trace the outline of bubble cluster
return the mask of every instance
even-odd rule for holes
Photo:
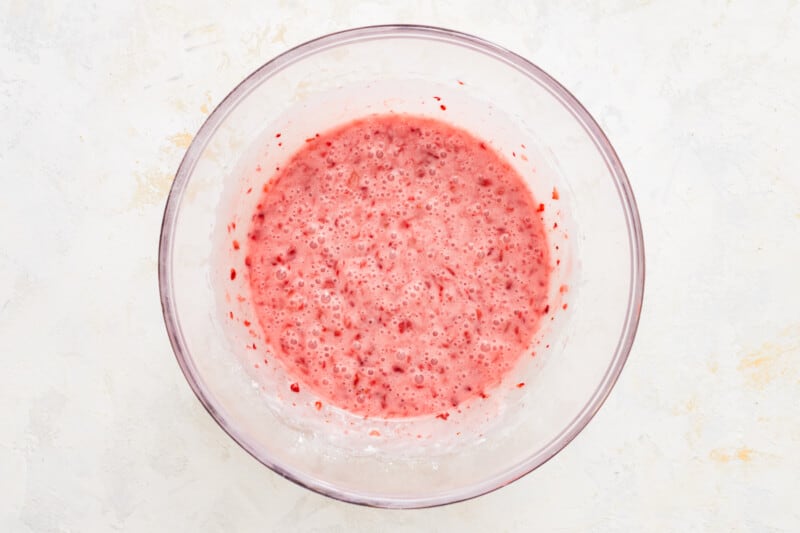
[[[358,120],[308,140],[271,180],[251,218],[248,242],[248,273],[258,320],[278,359],[303,385],[333,405],[367,416],[402,417],[444,412],[485,393],[500,382],[530,344],[545,304],[550,269],[547,241],[537,206],[519,175],[494,151],[470,134],[438,120],[401,115],[384,115]]]

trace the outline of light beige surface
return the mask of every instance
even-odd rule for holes
[[[5,0],[0,2],[0,463],[0,530],[5,531],[660,531],[796,531],[800,529],[800,130],[800,6],[795,2],[435,2],[310,2],[304,7],[293,2],[41,2]],[[164,201],[183,151],[211,109],[243,77],[277,53],[320,34],[352,26],[389,22],[415,22],[447,26],[484,36],[529,57],[571,89],[607,131],[629,173],[640,207],[647,245],[648,277],[644,313],[635,349],[610,400],[584,432],[550,463],[513,485],[470,502],[432,510],[393,512],[354,507],[306,492],[258,465],[223,434],[194,398],[175,364],[162,324],[156,282],[157,238]]]

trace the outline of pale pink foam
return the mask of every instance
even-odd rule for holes
[[[383,417],[402,417],[446,412],[466,401],[490,393],[529,348],[542,315],[547,312],[546,298],[550,271],[547,241],[537,205],[517,172],[488,145],[467,132],[437,120],[403,115],[386,115],[357,120],[308,140],[266,185],[248,235],[248,274],[258,321],[277,358],[297,380],[299,388],[307,387],[324,401],[359,414]]]

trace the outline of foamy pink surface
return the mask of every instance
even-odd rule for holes
[[[546,306],[550,267],[544,227],[534,199],[516,171],[488,145],[467,132],[437,120],[403,115],[384,115],[357,120],[310,139],[268,182],[252,220],[246,252],[252,298],[259,324],[276,357],[297,380],[296,389],[307,387],[324,401],[359,414],[390,418],[449,412],[469,400],[491,393],[529,348]]]

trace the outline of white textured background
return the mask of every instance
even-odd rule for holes
[[[362,2],[206,1],[68,2],[0,0],[0,531],[535,531],[800,531],[800,8],[796,1],[732,2],[659,1],[565,2],[450,1]],[[156,281],[157,239],[164,201],[182,153],[209,112],[236,83],[275,54],[320,34],[353,26],[390,22],[432,23],[478,34],[529,57],[571,89],[603,126],[627,168],[641,211],[649,263],[645,306],[637,342],[616,389],[593,423],[555,459],[519,482],[478,500],[432,510],[391,512],[345,505],[300,489],[260,466],[228,439],[194,399],[173,358],[162,323]]]

